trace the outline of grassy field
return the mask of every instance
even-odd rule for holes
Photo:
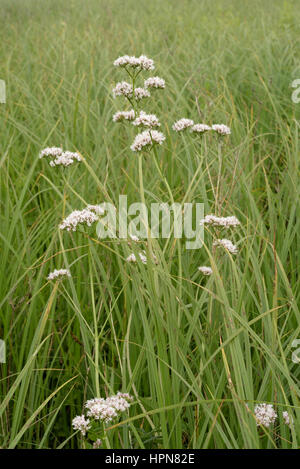
[[[84,401],[96,397],[106,397],[123,390],[134,397],[129,412],[106,427],[103,448],[299,448],[300,436],[300,414],[299,391],[300,364],[292,360],[292,342],[300,338],[299,287],[300,225],[299,198],[299,136],[300,104],[293,104],[291,82],[300,76],[300,10],[297,0],[151,0],[67,0],[0,0],[1,14],[1,79],[6,81],[7,99],[0,107],[1,222],[0,338],[6,341],[6,363],[0,364],[0,447],[5,448],[89,448],[89,441],[72,428],[72,419],[83,412]],[[238,255],[212,249],[213,233],[206,231],[204,248],[186,251],[184,239],[159,239],[150,244],[159,262],[129,264],[125,259],[134,248],[125,240],[98,240],[95,227],[70,233],[58,229],[63,218],[76,209],[110,200],[117,206],[119,194],[127,195],[129,203],[145,200],[148,206],[153,202],[204,202],[206,214],[235,215],[242,225],[224,235],[238,245]],[[114,59],[123,54],[136,55],[145,54],[155,60],[156,72],[144,72],[145,78],[154,74],[166,79],[166,89],[155,92],[142,108],[158,116],[166,139],[156,154],[137,155],[129,149],[138,130],[132,126],[113,123],[112,116],[118,109],[125,109],[124,99],[111,97],[115,83],[127,79],[124,71],[113,66]],[[209,124],[223,123],[231,127],[231,135],[224,137],[221,145],[209,134],[200,139],[174,132],[171,124],[182,117]],[[37,155],[47,146],[60,146],[81,153],[83,161],[68,168],[52,168]],[[271,427],[257,426],[253,407],[262,403],[272,404],[279,417]],[[48,274],[56,268],[69,268],[73,276],[61,282],[47,281]],[[210,264],[214,275],[202,276],[197,267]],[[286,426],[281,412],[286,411],[294,423]]]

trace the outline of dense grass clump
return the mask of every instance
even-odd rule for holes
[[[95,397],[108,397],[122,390],[134,397],[124,417],[107,426],[104,448],[298,448],[300,439],[299,363],[292,359],[293,341],[300,338],[299,290],[300,224],[299,197],[299,138],[300,104],[293,104],[291,82],[300,76],[300,12],[297,1],[270,0],[249,2],[217,0],[138,0],[68,0],[1,0],[1,79],[6,81],[7,103],[0,105],[1,222],[0,338],[6,341],[7,361],[0,365],[0,446],[4,448],[80,448],[88,445],[79,433],[72,430],[72,418],[83,413],[83,402]],[[229,235],[240,251],[235,256],[214,248],[211,230],[206,231],[205,245],[199,250],[186,250],[184,239],[154,239],[152,247],[158,262],[129,264],[126,260],[132,249],[126,240],[99,240],[94,227],[70,233],[59,230],[58,225],[71,211],[106,201],[118,205],[119,194],[127,195],[129,204],[145,198],[147,205],[154,202],[204,202],[205,212],[237,217],[242,224]],[[111,91],[116,82],[126,79],[112,61],[122,54],[150,56],[156,63],[155,73],[166,80],[166,86],[141,108],[158,116],[166,139],[155,154],[141,157],[129,150],[138,129],[112,122],[113,113],[125,107],[121,97],[114,101]],[[232,133],[221,141],[208,134],[199,138],[174,133],[172,123],[183,117],[210,124],[225,123]],[[67,168],[51,167],[37,155],[47,146],[59,146],[82,155],[82,161]],[[270,427],[258,426],[254,413],[255,404],[271,403],[279,417]],[[61,282],[47,281],[50,271],[68,268],[72,275]],[[202,276],[197,267],[211,265],[214,275]],[[295,420],[289,427],[285,422],[283,411]]]

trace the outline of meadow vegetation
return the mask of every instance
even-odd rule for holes
[[[0,366],[0,447],[5,448],[80,448],[89,446],[83,436],[72,428],[72,418],[83,413],[83,404],[90,399],[115,395],[119,391],[133,396],[130,407],[123,416],[107,425],[102,448],[298,448],[300,439],[299,364],[292,360],[293,341],[300,339],[299,288],[300,227],[299,198],[299,139],[300,105],[291,101],[293,79],[300,78],[300,10],[297,0],[229,0],[123,0],[43,0],[1,0],[1,75],[7,90],[7,104],[0,104],[0,144],[1,198],[0,231],[1,278],[0,287],[0,338],[6,341],[7,359]],[[154,202],[204,202],[205,213],[237,217],[241,224],[227,235],[238,248],[237,255],[213,247],[212,229],[205,230],[205,244],[200,250],[186,250],[184,239],[155,239],[151,244],[156,261],[129,263],[125,260],[137,246],[127,240],[97,238],[95,225],[72,233],[58,229],[63,219],[73,211],[109,200],[117,206],[120,193],[128,195],[128,204],[145,199],[147,206]],[[130,109],[121,98],[113,99],[112,88],[126,77],[112,62],[122,54],[151,56],[155,63],[155,72],[144,72],[143,77],[159,75],[167,84],[140,107],[158,116],[165,141],[153,152],[142,155],[142,189],[140,157],[130,149],[138,130],[133,126],[113,122],[112,117],[119,110]],[[208,124],[224,123],[232,132],[221,140],[209,134],[195,138],[188,132],[179,134],[172,130],[173,123],[183,117]],[[68,167],[52,167],[38,155],[44,147],[60,146],[81,155],[82,161]],[[270,426],[257,425],[253,408],[262,403],[272,404],[278,417]],[[60,281],[46,279],[51,271],[68,268],[72,275]],[[210,265],[213,275],[203,275],[197,267]],[[282,412],[287,412],[292,423],[287,425]]]

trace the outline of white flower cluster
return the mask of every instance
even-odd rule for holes
[[[138,237],[138,236],[131,234],[129,236],[131,240],[135,242],[139,242],[140,240]]]
[[[254,411],[258,427],[260,425],[261,425],[268,427],[275,422],[276,418],[277,418],[277,414],[272,404],[270,404],[263,403],[255,406]]]
[[[278,417],[278,415],[272,404],[263,403],[257,404],[254,408],[254,412],[256,420],[257,426],[261,425],[269,428],[275,422]],[[283,411],[282,414],[284,422],[287,425],[291,428],[293,426],[294,420],[292,414],[291,417],[287,411]],[[249,410],[248,404],[246,404],[247,409]]]
[[[127,257],[126,261],[132,263],[136,263],[137,261],[137,259],[134,253],[132,253]],[[147,258],[144,252],[145,251],[139,253],[139,255],[140,259],[143,264],[147,264]]]
[[[141,70],[154,70],[154,60],[150,59],[144,55],[142,55],[138,57],[126,55],[120,57],[114,61],[114,66],[119,67],[124,67],[128,66],[134,68],[138,68]]]
[[[72,425],[75,431],[76,430],[80,430],[80,431],[84,437],[85,435],[90,428],[90,420],[85,418],[84,414],[80,416],[76,416],[72,421]]]
[[[149,91],[146,89],[141,87],[137,87],[136,89],[135,87],[134,93],[136,101],[139,101],[144,98],[149,98],[151,96]]]
[[[147,264],[147,258],[146,251],[144,250],[138,253],[138,254],[142,263],[145,264]],[[134,253],[132,253],[127,257],[126,261],[132,263],[136,263],[137,261],[137,259]],[[152,254],[152,258],[155,264],[158,264],[158,262],[157,258],[153,252]],[[134,241],[138,241],[139,240],[136,236],[134,240]]]
[[[81,161],[81,158],[79,154],[75,152],[66,151],[61,154],[61,155],[57,157],[49,163],[51,167],[53,167],[61,165],[66,167],[74,163],[75,160],[79,162]]]
[[[124,412],[130,407],[130,403],[134,398],[127,393],[118,392],[117,394],[107,398],[96,398],[89,400],[85,403],[86,415],[76,416],[72,421],[73,430],[80,430],[80,431],[84,437],[91,426],[91,420],[100,421],[107,423],[118,417],[120,413]],[[97,443],[95,448],[99,448],[102,444],[100,438],[94,443]]]
[[[235,227],[241,224],[240,223],[238,219],[234,216],[224,217],[218,217],[214,215],[210,214],[211,215],[206,215],[204,219],[200,220],[200,225],[204,225],[205,224],[214,226],[225,227],[225,228],[234,227]]]
[[[47,279],[49,280],[60,279],[64,277],[71,277],[70,271],[67,269],[56,269],[48,275]]]
[[[58,227],[62,230],[66,229],[68,231],[76,231],[78,224],[85,224],[88,226],[90,226],[99,219],[99,215],[103,214],[104,212],[101,206],[97,206],[89,205],[85,209],[81,210],[76,210],[72,212],[69,216],[68,215]]]
[[[133,86],[127,82],[125,81],[121,81],[123,82],[118,82],[112,92],[114,97],[121,96],[123,96],[129,99],[133,98]],[[137,101],[138,101],[144,98],[148,98],[151,96],[149,91],[146,89],[141,87],[137,87],[134,91],[134,96]]]
[[[124,120],[131,121],[133,121],[135,118],[135,112],[133,109],[129,111],[120,111],[116,112],[113,116],[113,121],[116,122],[120,122]]]
[[[48,157],[49,157],[53,158],[49,163],[51,167],[53,167],[61,165],[66,167],[74,163],[75,160],[79,162],[81,161],[81,157],[77,152],[63,151],[62,148],[58,147],[49,147],[47,148],[46,148],[40,152],[39,158]]]
[[[219,134],[223,136],[226,135],[230,135],[231,133],[231,131],[229,127],[223,124],[214,124],[216,125],[212,125],[212,130],[217,132]]]
[[[202,266],[198,267],[198,269],[202,274],[206,276],[210,276],[212,273],[213,272],[211,268],[206,266]]]
[[[229,127],[223,124],[215,124],[211,126],[201,123],[194,124],[194,121],[190,119],[184,118],[182,118],[174,123],[172,127],[173,131],[180,132],[187,129],[188,128],[190,128],[191,132],[194,133],[203,133],[212,130],[223,136],[226,135],[230,135],[231,131]]]
[[[190,119],[184,118],[182,118],[174,123],[172,127],[173,130],[177,132],[180,132],[194,125],[194,121]]]
[[[238,249],[236,245],[233,244],[230,240],[226,239],[218,239],[213,242],[213,246],[216,247],[222,247],[229,251],[230,253],[234,254],[238,253]]]
[[[285,424],[289,426],[291,428],[292,424],[293,426],[294,420],[292,416],[290,417],[288,412],[287,411],[283,411],[282,414]]]
[[[165,80],[157,76],[153,77],[151,77],[145,80],[144,83],[144,87],[147,88],[160,89],[164,89],[165,87]]]
[[[200,123],[193,125],[191,128],[191,132],[196,133],[203,133],[207,131],[211,130],[211,127],[205,124],[201,124]]]
[[[151,131],[144,131],[141,133],[136,135],[136,136],[133,143],[130,147],[132,151],[137,152],[142,150],[146,147],[149,147],[155,144],[157,144],[161,145],[165,139],[165,137],[162,133],[155,130]]]
[[[99,216],[104,214],[105,212],[103,208],[102,209],[101,205],[93,205],[89,204],[88,206],[87,204],[87,209],[93,212],[95,212],[98,216],[99,214]]]
[[[58,147],[47,147],[40,152],[39,157],[40,159],[44,157],[44,156],[48,157],[49,156],[54,158],[61,155],[63,152],[62,148]]]
[[[97,439],[93,444],[93,449],[98,449],[102,446],[102,442],[101,439]]]
[[[140,115],[133,121],[133,125],[136,126],[140,126],[152,128],[157,127],[161,126],[160,125],[158,118],[153,114],[148,114],[143,111],[140,111]]]
[[[130,148],[133,152],[138,152],[149,147],[151,148],[154,144],[162,144],[166,137],[160,132],[153,130],[150,134],[150,130],[161,126],[157,117],[155,114],[148,114],[141,110],[139,115],[135,115],[135,111],[131,111],[120,111],[113,115],[113,122],[119,122],[123,120],[128,120],[133,121],[133,125],[137,127],[143,127],[149,129],[149,131],[145,131],[137,135],[136,136]],[[144,88],[140,87],[134,87],[134,80],[131,84],[125,81],[117,83],[113,91],[114,97],[119,96],[125,96],[128,100],[135,99],[135,101],[139,101],[144,98],[148,98],[151,96],[149,90],[150,88],[156,89],[165,87],[165,81],[161,78],[157,76],[153,76],[144,81]],[[151,70],[155,68],[152,60],[143,55],[137,57],[126,55],[115,60],[114,65],[118,67],[130,67],[137,68],[139,71],[144,70]],[[127,70],[128,73],[133,80],[132,74]]]
[[[127,98],[132,98],[133,94],[133,89],[132,85],[125,81],[121,81],[123,82],[118,82],[112,92],[114,97],[120,96],[124,96]]]
[[[130,406],[130,402],[132,398],[129,394],[125,393],[117,393],[117,395],[112,396],[105,399],[103,398],[96,398],[86,401],[85,407],[87,410],[87,416],[95,420],[99,420],[109,424],[113,419],[118,417],[120,413],[125,412]]]

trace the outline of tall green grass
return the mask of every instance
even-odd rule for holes
[[[71,419],[82,412],[84,400],[99,395],[104,396],[121,390],[130,392],[135,399],[128,416],[108,430],[108,447],[117,448],[299,448],[300,430],[299,382],[300,365],[292,362],[292,340],[300,338],[299,291],[300,218],[299,209],[299,107],[291,101],[291,80],[300,77],[299,56],[299,34],[300,12],[296,1],[269,0],[248,2],[217,0],[146,1],[46,0],[1,0],[1,78],[7,82],[7,103],[0,106],[1,229],[0,335],[7,343],[7,363],[0,365],[0,446],[4,448],[79,448],[83,443],[79,434],[73,435]],[[167,87],[147,103],[145,109],[159,115],[167,140],[158,151],[158,170],[152,156],[143,159],[143,179],[146,202],[191,202],[204,202],[206,214],[215,211],[216,176],[219,170],[218,145],[209,135],[202,141],[176,135],[170,125],[181,116],[203,122],[228,124],[233,132],[221,147],[222,156],[220,208],[222,215],[237,215],[242,225],[232,236],[240,251],[237,257],[212,254],[210,233],[206,234],[204,248],[187,252],[184,243],[172,239],[153,242],[158,263],[130,265],[124,261],[130,251],[127,241],[99,241],[93,227],[84,233],[63,233],[57,228],[64,215],[89,203],[112,201],[117,205],[119,194],[128,194],[128,203],[140,201],[137,157],[128,149],[136,131],[112,123],[112,114],[124,104],[111,98],[112,85],[126,77],[112,66],[113,59],[126,53],[134,55],[145,53],[156,61],[156,74],[166,79]],[[59,145],[82,153],[85,162],[64,170],[51,168],[37,156],[42,147]],[[274,403],[280,417],[274,428],[257,429],[252,406],[261,402]],[[71,268],[72,278],[57,285],[46,281],[49,272],[58,267]],[[197,266],[211,263],[216,273],[208,279],[197,272]],[[295,421],[292,431],[284,424],[281,411],[289,410]]]

